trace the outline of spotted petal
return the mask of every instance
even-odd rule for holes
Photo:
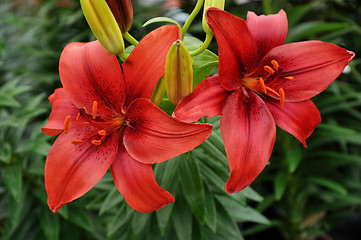
[[[236,90],[233,94],[229,96],[223,109],[220,122],[221,132],[225,147],[231,173],[231,175],[226,184],[225,188],[228,193],[232,193],[240,191],[249,185],[260,173],[266,165],[271,154],[275,139],[276,133],[275,123],[272,116],[264,102],[256,94],[251,91],[248,92],[248,98],[246,98],[240,90]]]
[[[160,187],[157,183],[152,170],[152,165],[141,163],[133,159],[121,145],[120,147],[116,159],[111,166],[111,171],[116,187],[123,196],[126,202],[134,209],[143,213],[155,211],[165,206],[166,204],[174,202],[174,197],[168,192]]]
[[[127,111],[126,119],[127,126],[124,131],[124,137],[123,139],[125,147],[129,154],[131,156],[139,162],[148,164],[153,163],[162,162],[183,153],[190,151],[206,140],[212,131],[212,126],[208,124],[201,124],[185,123],[170,117],[156,106],[149,99],[139,98],[132,102]]]

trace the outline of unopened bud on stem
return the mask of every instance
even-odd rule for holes
[[[106,0],[106,1],[116,20],[122,33],[124,33],[128,32],[132,25],[133,19],[133,10],[131,2],[131,0]]]
[[[224,10],[224,8],[225,0],[205,0],[204,5],[204,9],[202,23],[203,28],[205,32],[205,33],[209,34],[212,33],[212,32],[207,23],[205,15],[208,8],[212,7],[216,7],[220,9]]]

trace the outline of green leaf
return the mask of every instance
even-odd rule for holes
[[[206,207],[205,222],[207,226],[211,229],[213,233],[216,233],[217,229],[217,215],[215,203],[213,194],[210,191],[207,186],[208,185],[205,185],[205,189]]]
[[[205,217],[205,201],[204,188],[201,174],[199,166],[196,158],[192,158],[192,154],[188,159],[184,158],[179,160],[179,170],[181,183],[184,195],[191,211],[200,223],[203,224]]]
[[[10,163],[11,159],[12,152],[11,151],[11,144],[10,146],[9,142],[5,142],[2,145],[1,149],[0,147],[0,161],[5,163],[8,164]]]
[[[242,193],[245,197],[254,201],[259,202],[263,201],[264,198],[249,186],[247,187],[239,193]]]
[[[158,23],[162,22],[171,23],[177,25],[181,28],[180,24],[176,21],[173,19],[166,17],[156,17],[154,18],[153,18],[149,20],[145,23],[144,23],[142,27],[144,27],[154,23]]]
[[[192,215],[187,206],[186,202],[180,196],[175,203],[172,216],[173,227],[174,227],[176,235],[178,239],[179,240],[187,240],[191,239],[192,233]]]
[[[57,240],[59,239],[60,229],[60,223],[58,215],[54,214],[49,211],[45,211],[47,212],[42,212],[39,214],[38,215],[39,222],[44,234],[48,240]]]
[[[118,204],[121,203],[124,199],[122,195],[119,192],[116,187],[113,186],[112,190],[109,193],[105,200],[101,206],[99,213],[100,216],[109,211],[114,209],[113,208]]]
[[[116,211],[116,215],[109,221],[108,220],[107,229],[107,236],[108,238],[114,234],[121,228],[129,221],[129,217],[126,214],[126,208],[127,204],[123,203],[125,204],[121,204],[120,208],[118,208],[114,211]]]
[[[14,164],[16,165],[6,166],[1,169],[2,177],[5,184],[11,194],[16,201],[17,202],[21,201],[20,200],[23,182],[22,181],[22,170],[20,165],[18,164]]]
[[[80,227],[89,232],[94,232],[94,226],[92,221],[88,213],[83,209],[79,207],[73,205],[69,205],[69,220],[76,225]]]
[[[133,216],[132,223],[132,235],[133,239],[138,239],[139,234],[143,231],[146,225],[149,221],[152,215],[152,213],[145,213],[135,212]]]
[[[168,189],[170,186],[173,180],[176,170],[178,169],[179,161],[183,161],[182,160],[183,157],[181,155],[176,157],[162,163],[155,164],[154,173],[157,181],[160,187],[164,189]]]
[[[287,184],[287,179],[288,177],[286,173],[282,172],[281,172],[277,174],[274,180],[274,184],[275,198],[278,202],[281,199],[285,191]]]
[[[347,195],[347,190],[340,184],[332,180],[327,178],[317,177],[308,177],[307,180],[308,182],[312,183],[325,187],[338,193],[342,195]]]
[[[164,207],[156,211],[156,216],[158,224],[160,230],[161,236],[165,236],[164,235],[168,226],[169,221],[171,216],[174,204],[168,204]]]

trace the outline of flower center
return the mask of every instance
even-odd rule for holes
[[[280,102],[280,106],[283,107],[285,99],[285,93],[283,89],[279,87],[278,92],[272,88],[276,87],[285,81],[294,79],[292,76],[281,76],[283,69],[276,60],[272,60],[271,63],[272,67],[268,65],[263,66],[264,71],[264,75],[256,77],[245,76],[242,81],[243,85],[248,88],[274,97],[278,97]]]
[[[122,110],[122,113],[117,117],[110,118],[106,118],[102,117],[97,114],[97,108],[98,104],[96,100],[93,103],[91,115],[86,113],[87,109],[84,107],[80,109],[78,114],[74,122],[70,123],[71,117],[70,115],[65,118],[64,125],[64,133],[67,134],[70,124],[74,125],[79,124],[84,124],[84,122],[75,123],[83,116],[87,121],[89,123],[93,126],[100,130],[95,133],[85,138],[87,139],[75,139],[70,142],[75,145],[83,143],[85,141],[90,141],[93,145],[97,146],[101,145],[105,138],[115,131],[123,128],[123,125],[125,121],[125,110]]]

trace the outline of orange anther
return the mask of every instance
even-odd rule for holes
[[[84,141],[80,140],[72,140],[71,143],[76,145],[79,144],[80,144]]]
[[[64,132],[67,133],[69,129],[70,118],[69,114],[65,119],[64,124]]]
[[[266,89],[278,97],[280,97],[279,93],[276,92],[276,91],[269,87],[266,87]]]
[[[91,143],[96,146],[97,146],[101,145],[101,141],[99,140],[92,140]]]
[[[80,112],[77,114],[76,121],[78,121],[79,120],[81,115]]]
[[[264,70],[272,75],[272,73],[273,75],[275,71],[270,67],[270,66],[266,65],[264,66]]]
[[[261,87],[262,92],[265,94],[267,94],[267,92],[265,84],[263,78],[259,78],[259,82]]]
[[[293,80],[293,77],[292,76],[283,77],[287,80]]]
[[[97,101],[94,101],[93,103],[92,114],[92,118],[95,119],[96,119],[97,109]]]
[[[276,60],[272,60],[271,63],[272,64],[274,69],[277,71],[279,67],[279,65],[277,61]]]
[[[102,130],[98,131],[98,134],[102,136],[106,135],[106,130]]]
[[[280,106],[283,107],[284,106],[285,94],[283,88],[280,88],[279,91],[280,102]]]

